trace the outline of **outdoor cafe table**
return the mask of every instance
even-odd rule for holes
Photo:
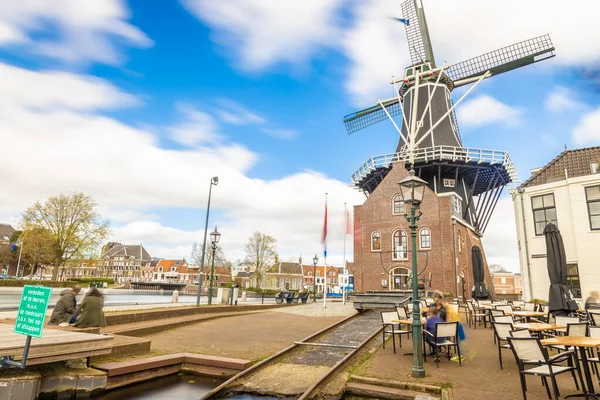
[[[523,323],[519,324],[514,324],[514,328],[527,329],[533,332],[539,332],[551,330],[562,329],[566,328],[566,325],[561,325],[542,323]]]
[[[541,317],[547,315],[543,312],[529,311],[513,311],[511,312],[507,312],[506,315],[511,315],[517,317],[523,317],[527,319],[529,321],[531,317]]]
[[[596,348],[600,347],[600,338],[569,336],[560,336],[557,337],[541,340],[541,343],[546,346],[562,345],[566,347],[576,347],[579,349],[581,364],[582,365],[586,381],[583,394],[574,394],[566,396],[564,398],[575,397],[583,397],[587,398],[600,399],[600,397],[596,394],[588,364],[588,361],[586,351],[587,348]]]

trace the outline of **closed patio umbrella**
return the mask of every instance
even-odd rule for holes
[[[562,237],[557,226],[551,223],[545,226],[544,233],[546,243],[547,267],[550,281],[549,296],[549,309],[554,315],[567,314],[572,311],[577,310],[578,307],[571,292],[566,286],[567,280],[567,273],[566,256]]]
[[[489,293],[487,287],[485,286],[484,279],[485,275],[484,266],[481,250],[478,246],[472,246],[472,262],[473,270],[474,286],[472,292],[472,297],[475,299],[489,299]]]

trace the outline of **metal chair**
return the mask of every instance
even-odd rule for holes
[[[523,337],[530,338],[532,337],[531,332],[527,329],[516,329],[509,332],[509,333],[511,337]]]
[[[512,323],[508,323],[492,322],[492,324],[497,344],[499,361],[501,369],[503,369],[502,357],[501,350],[504,349],[510,349],[510,345],[508,343],[508,337],[510,336],[510,332],[514,330]]]
[[[514,300],[513,302],[512,300],[512,305],[521,309],[523,309],[525,304],[525,301],[518,300]]]
[[[496,310],[500,310],[504,312],[502,313],[510,313],[513,311],[513,307],[510,305],[499,305],[495,307]]]
[[[477,329],[477,322],[482,322],[483,320],[484,326],[485,327],[487,327],[487,314],[479,312],[479,311],[475,309],[473,303],[469,302],[467,302],[467,306],[469,310],[470,317],[468,321],[469,328],[470,327],[472,322],[473,324],[475,329]]]
[[[508,323],[513,324],[515,323],[514,318],[510,315],[501,315],[503,316],[498,316],[494,317],[493,321],[491,322],[496,323]]]
[[[531,302],[526,302],[524,305],[524,311],[535,311],[536,307],[536,304]]]
[[[568,323],[566,329],[566,336],[583,337],[587,336],[588,330],[588,322],[578,322],[576,323]],[[568,348],[563,345],[553,345],[548,347],[556,349],[560,351],[568,350]]]
[[[600,313],[599,313],[596,311],[588,311],[588,315],[591,325],[596,326],[600,326]]]
[[[592,363],[593,367],[597,377],[600,378],[599,370],[598,365],[600,362],[600,352],[597,348],[596,351],[595,357],[594,357],[592,352],[592,357],[588,357],[588,361]],[[600,326],[589,326],[589,336],[593,338],[600,338]]]
[[[409,331],[399,329],[398,322],[391,322],[398,319],[398,315],[397,311],[392,311],[388,312],[381,312],[381,315],[383,328],[382,332],[383,336],[383,347],[385,350],[386,334],[392,336],[393,348],[394,353],[396,353],[395,336],[398,335],[400,342],[400,347],[402,347],[402,335],[406,334],[407,336],[409,333]]]
[[[410,318],[405,307],[401,306],[397,306],[395,307],[398,315],[398,319],[410,319]]]
[[[575,317],[555,316],[555,324],[558,325],[566,325],[579,323],[579,318]],[[566,334],[566,328],[560,328],[555,330],[559,334]]]
[[[524,400],[527,400],[526,393],[527,389],[526,382],[526,375],[540,376],[545,386],[549,398],[558,399],[560,395],[555,376],[570,371],[578,391],[579,387],[575,373],[576,368],[574,366],[575,355],[574,351],[567,351],[549,358],[547,350],[543,348],[542,344],[538,338],[515,337],[508,337],[507,339],[515,357],[517,363],[523,396]],[[551,395],[547,380],[548,376],[552,383],[554,397]],[[560,365],[558,364],[567,361],[567,366]],[[578,369],[580,381],[583,382],[581,375]],[[529,365],[534,367],[526,369]]]
[[[434,350],[434,360],[435,358],[437,368],[439,368],[440,357],[440,349],[446,347],[447,358],[450,359],[450,348],[454,347],[459,361],[460,366],[462,366],[462,357],[460,352],[458,332],[458,322],[440,322],[435,324],[436,329],[434,334],[425,330],[423,330],[424,361],[426,361],[427,355],[426,343],[430,345]]]

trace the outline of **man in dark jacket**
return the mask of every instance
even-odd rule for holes
[[[60,298],[57,302],[55,306],[50,319],[49,324],[53,324],[57,325],[63,323],[70,323],[76,311],[76,297],[79,293],[81,289],[77,284],[70,289],[63,290],[60,294]]]

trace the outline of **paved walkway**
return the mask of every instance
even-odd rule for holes
[[[241,358],[255,361],[266,357],[279,351],[319,330],[324,328],[343,318],[339,316],[333,317],[310,317],[285,313],[267,312],[262,312],[223,318],[215,319],[143,337],[152,340],[152,353],[157,354],[165,354],[187,352],[228,357]]]

